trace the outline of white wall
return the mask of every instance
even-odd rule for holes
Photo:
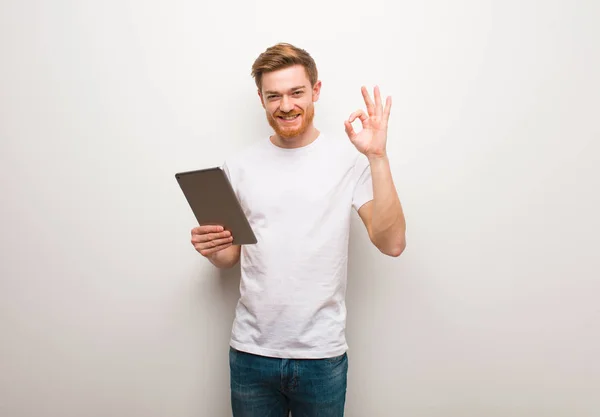
[[[387,258],[371,246],[357,216],[353,223],[348,299],[350,373],[347,416],[476,417],[590,417],[600,415],[600,327],[599,192],[600,110],[599,3],[594,1],[348,1],[344,3],[263,1],[232,3],[129,1],[3,0],[0,4],[0,415],[8,417],[141,416],[229,416],[227,346],[239,284],[239,269],[220,274],[193,250],[188,238],[195,221],[174,179],[174,172],[214,165],[269,131],[249,73],[253,61],[266,47],[283,40],[308,49],[317,61],[323,85],[316,121],[322,131],[343,135],[343,119],[363,105],[359,87],[378,85],[394,98],[389,136],[389,155],[408,223],[408,248],[399,259]]]

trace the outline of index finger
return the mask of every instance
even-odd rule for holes
[[[203,226],[199,226],[192,229],[192,234],[197,234],[216,233],[221,232],[225,229],[221,226],[215,225],[207,225]]]

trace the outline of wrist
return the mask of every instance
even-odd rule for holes
[[[220,257],[220,252],[222,252],[223,251],[219,251],[206,256],[207,259],[214,265],[218,267],[222,267],[223,260],[221,256]]]
[[[388,162],[388,158],[386,150],[381,153],[367,154],[367,158],[369,162],[369,163],[373,163]]]
[[[234,257],[229,249],[231,249],[231,247],[224,249],[206,256],[207,259],[216,267],[220,269],[228,269],[232,267],[237,263],[237,259]]]

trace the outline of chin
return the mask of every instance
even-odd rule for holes
[[[292,142],[308,130],[306,129],[298,129],[291,131],[287,131],[279,130],[276,132],[281,138],[289,142]]]

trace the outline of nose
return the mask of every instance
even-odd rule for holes
[[[280,109],[283,113],[287,113],[291,111],[293,109],[293,105],[292,103],[287,96],[288,95],[283,95],[280,104]]]

